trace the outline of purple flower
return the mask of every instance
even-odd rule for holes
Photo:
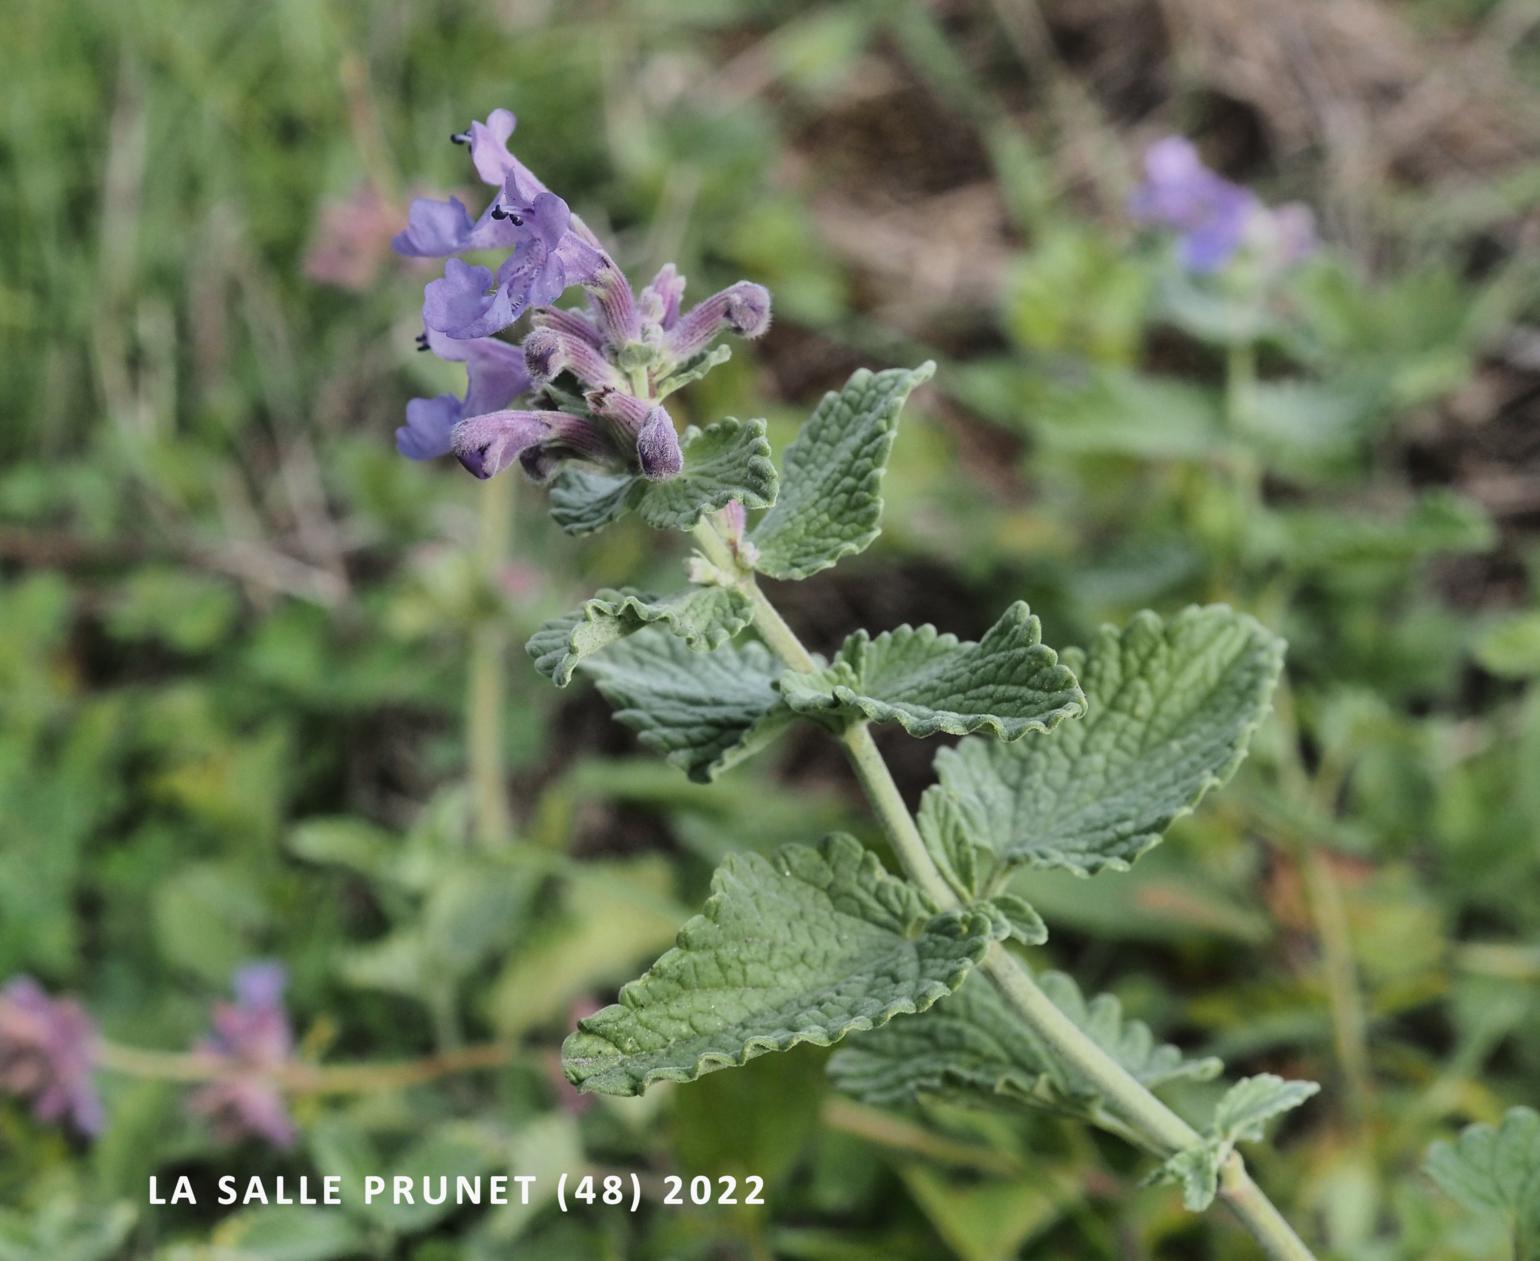
[[[726,350],[705,353],[722,333],[758,337],[770,324],[770,294],[761,286],[740,281],[682,314],[684,280],[670,263],[638,294],[589,229],[507,149],[515,124],[512,113],[500,110],[452,138],[468,146],[479,177],[499,192],[478,220],[457,200],[415,202],[395,248],[406,254],[448,255],[443,276],[425,286],[423,309],[425,347],[467,362],[471,380],[464,400],[448,394],[411,401],[397,437],[398,450],[417,459],[451,452],[479,479],[494,476],[517,462],[536,481],[548,480],[568,459],[664,481],[683,471],[682,449],[674,421],[658,399],[703,375],[727,357]],[[490,338],[528,310],[534,310],[531,330],[520,347],[522,376],[507,366],[512,348]],[[509,250],[495,269],[453,256],[483,246]],[[582,286],[589,302],[587,312],[556,308],[553,303],[572,286]],[[517,394],[544,392],[552,407],[510,408]],[[478,348],[462,356],[445,350],[456,343]]]
[[[235,1003],[216,1003],[211,1015],[212,1031],[195,1047],[195,1054],[210,1060],[220,1075],[189,1097],[191,1110],[208,1118],[217,1133],[228,1142],[255,1136],[283,1149],[293,1143],[297,1134],[277,1079],[292,1060],[293,1034],[281,1000],[287,977],[281,965],[269,962],[247,965],[234,978]]]
[[[396,430],[397,451],[418,460],[441,457],[451,451],[450,432],[461,420],[502,409],[516,397],[529,391],[531,383],[522,348],[491,338],[456,340],[427,328],[418,340],[420,349],[429,350],[447,361],[466,363],[468,382],[464,399],[449,394],[410,400],[406,410],[406,424]]]
[[[21,975],[0,989],[0,1091],[32,1100],[36,1117],[50,1124],[68,1119],[81,1133],[96,1134],[103,1125],[103,1111],[92,1080],[97,1032],[88,1014],[76,1000],[51,998],[34,979]]]
[[[590,280],[607,261],[602,253],[572,229],[572,217],[566,203],[552,193],[541,192],[519,218],[513,251],[495,271],[449,258],[443,278],[428,283],[424,295],[424,322],[428,327],[454,338],[467,339],[488,336],[513,323],[528,307],[549,305],[569,287]]]
[[[1174,136],[1157,141],[1145,154],[1145,180],[1131,201],[1130,212],[1142,222],[1178,231],[1181,262],[1191,272],[1202,274],[1216,272],[1244,247],[1260,258],[1268,272],[1281,271],[1297,263],[1317,247],[1313,216],[1308,207],[1294,202],[1270,210],[1250,191],[1222,178],[1203,164],[1194,145],[1185,138]]]
[[[1129,206],[1134,217],[1146,223],[1176,230],[1180,235],[1182,264],[1193,272],[1205,273],[1217,270],[1239,249],[1245,239],[1250,221],[1261,205],[1251,192],[1220,177],[1203,164],[1194,145],[1185,138],[1173,136],[1157,141],[1145,154],[1145,180]]]

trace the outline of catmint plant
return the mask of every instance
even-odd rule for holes
[[[525,406],[479,412],[468,400],[444,400],[407,433],[433,432],[407,454],[449,449],[477,478],[500,476],[513,464],[548,489],[555,525],[580,536],[633,516],[652,529],[685,532],[695,547],[679,590],[604,589],[538,631],[527,645],[537,670],[561,688],[585,673],[644,744],[695,781],[709,781],[801,726],[841,744],[877,816],[897,871],[848,834],[728,858],[713,877],[711,897],[664,954],[611,1005],[581,1019],[563,1049],[565,1075],[584,1092],[636,1096],[657,1082],[682,1083],[805,1043],[839,1047],[828,1066],[837,1087],[870,1104],[904,1106],[936,1099],[995,1110],[1042,1109],[1114,1132],[1152,1155],[1151,1178],[1178,1183],[1195,1211],[1222,1197],[1273,1257],[1306,1258],[1311,1254],[1249,1177],[1236,1149],[1317,1089],[1264,1074],[1235,1082],[1197,1125],[1179,1116],[1154,1093],[1171,1082],[1212,1080],[1222,1066],[1161,1043],[1110,996],[1087,996],[1070,976],[1040,969],[1031,953],[1050,931],[1030,904],[1031,872],[1054,869],[1107,880],[1128,869],[1237,767],[1268,708],[1284,655],[1281,641],[1251,618],[1216,604],[1104,628],[1085,647],[1055,651],[1025,601],[1012,601],[977,642],[926,625],[855,631],[826,658],[810,651],[782,618],[758,580],[804,581],[871,546],[882,529],[884,473],[908,396],[932,376],[934,365],[859,372],[823,399],[776,463],[761,419],[723,419],[679,433],[664,399],[728,357],[719,335],[758,336],[770,322],[769,293],[743,281],[684,311],[682,277],[668,266],[637,293],[602,244],[506,148],[514,117],[502,110],[456,136],[496,195],[476,221],[458,201],[416,203],[398,249],[451,256],[423,298],[429,350],[476,345],[527,311]],[[1185,230],[1190,264],[1219,266],[1260,212],[1172,149],[1153,162],[1146,213]],[[935,757],[935,780],[912,815],[870,733],[880,723],[917,737],[962,737]],[[482,247],[511,251],[494,271],[452,257]],[[581,307],[553,305],[569,287],[581,290]]]

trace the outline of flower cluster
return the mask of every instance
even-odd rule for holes
[[[214,1006],[211,1032],[192,1051],[206,1069],[208,1080],[191,1094],[187,1103],[194,1113],[208,1119],[219,1136],[230,1141],[251,1136],[284,1148],[294,1142],[295,1129],[286,1109],[279,1078],[292,1061],[293,1035],[281,1001],[286,975],[277,963],[254,963],[239,970],[234,981],[235,1001]],[[36,1116],[47,1123],[70,1123],[83,1134],[94,1135],[103,1127],[104,1113],[94,1082],[100,1040],[91,1017],[77,1000],[50,996],[34,979],[22,975],[0,988],[0,1092],[32,1101]]]
[[[93,1134],[101,1130],[103,1111],[93,1083],[96,1035],[91,1019],[76,1000],[50,997],[32,977],[13,978],[0,992],[0,1092],[32,1100],[36,1116],[49,1123],[69,1121],[81,1133]]]
[[[1272,208],[1266,206],[1250,191],[1225,179],[1204,165],[1192,141],[1172,135],[1153,144],[1145,154],[1145,179],[1133,197],[1129,211],[1141,222],[1177,231],[1181,264],[1191,272],[1205,274],[1217,271],[1244,249],[1253,251],[1273,268],[1279,271],[1305,258],[1317,246],[1312,212],[1304,204],[1295,202]]]
[[[232,1141],[249,1136],[263,1139],[278,1147],[289,1147],[297,1136],[276,1077],[293,1056],[293,1034],[281,1000],[287,977],[282,967],[274,963],[255,963],[242,968],[234,978],[235,1001],[217,1004],[211,1013],[212,1032],[197,1046],[194,1053],[210,1061],[221,1073],[189,1098],[192,1111],[207,1118],[221,1138]]]
[[[684,278],[669,264],[638,294],[594,234],[507,149],[516,122],[511,111],[499,110],[450,139],[467,147],[477,175],[497,191],[476,220],[459,199],[414,201],[394,246],[402,255],[446,257],[444,275],[425,286],[420,348],[467,365],[467,393],[412,400],[396,437],[400,453],[421,460],[452,453],[478,478],[489,478],[517,462],[532,479],[545,482],[568,460],[663,481],[681,472],[683,460],[677,429],[661,399],[727,358],[726,348],[712,345],[724,333],[756,338],[770,325],[770,297],[764,287],[742,281],[683,311]],[[518,347],[494,336],[529,312],[529,331]],[[465,261],[457,255],[487,250],[508,251],[495,269]],[[585,309],[558,308],[554,302],[572,287],[582,287]],[[515,410],[509,406],[524,395],[541,405]],[[563,388],[564,374],[577,389]]]

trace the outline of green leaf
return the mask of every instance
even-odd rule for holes
[[[211,1241],[217,1251],[252,1261],[330,1261],[334,1258],[355,1257],[367,1246],[365,1232],[351,1219],[335,1209],[293,1206],[272,1206],[245,1209],[225,1219],[215,1231]]]
[[[1036,910],[1024,899],[1014,894],[1002,893],[994,896],[987,901],[979,904],[979,909],[996,914],[1002,918],[1003,926],[999,934],[1002,939],[1013,939],[1023,944],[1033,946],[1045,943],[1049,934],[1045,923]]]
[[[1023,602],[1014,603],[978,643],[961,641],[930,626],[904,626],[872,638],[860,630],[845,641],[832,665],[811,674],[788,672],[781,680],[781,692],[790,708],[811,716],[898,723],[911,735],[922,737],[942,732],[960,735],[982,730],[1008,741],[1051,729],[1063,719],[1084,713],[1085,699],[1073,675],[1041,641],[1040,624]]]
[[[1149,1176],[1147,1183],[1175,1183],[1183,1187],[1184,1205],[1193,1212],[1208,1209],[1217,1194],[1221,1169],[1238,1142],[1259,1142],[1264,1136],[1266,1122],[1300,1105],[1320,1091],[1318,1083],[1307,1081],[1288,1081],[1272,1074],[1262,1074],[1239,1080],[1230,1087],[1217,1103],[1210,1125],[1199,1142],[1172,1155]]]
[[[1063,662],[1080,677],[1089,708],[1085,718],[1010,748],[986,740],[969,740],[937,754],[938,784],[923,799],[919,819],[932,851],[967,890],[985,887],[999,869],[1022,864],[1089,875],[1104,869],[1124,870],[1155,844],[1174,820],[1192,811],[1207,792],[1225,782],[1244,757],[1252,734],[1267,712],[1282,660],[1283,642],[1252,619],[1222,606],[1187,609],[1165,624],[1152,613],[1139,614],[1123,631],[1104,627],[1088,652],[1066,651]]]
[[[602,655],[585,660],[583,667],[615,710],[615,719],[638,733],[641,744],[685,771],[691,779],[706,782],[763,747],[794,719],[774,686],[781,668],[767,649],[758,642],[728,643],[706,654],[691,651],[680,638],[653,626],[635,634]]]
[[[1433,1143],[1424,1169],[1442,1190],[1472,1212],[1495,1212],[1509,1219],[1521,1257],[1540,1244],[1540,1113],[1529,1107],[1509,1108],[1499,1125],[1477,1124],[1466,1127],[1456,1140]]]
[[[1508,678],[1522,678],[1540,676],[1540,609],[1501,616],[1479,634],[1474,644],[1474,654],[1479,664],[1491,673]]]
[[[841,391],[827,393],[783,456],[784,486],[780,499],[750,535],[759,553],[754,567],[775,578],[801,579],[831,566],[843,557],[861,552],[879,535],[883,506],[881,484],[895,437],[901,408],[912,390],[934,375],[935,363],[928,361],[915,369],[857,370]]]
[[[1239,1080],[1229,1088],[1216,1106],[1211,1127],[1215,1136],[1228,1143],[1262,1141],[1267,1121],[1298,1107],[1320,1091],[1319,1084],[1311,1081],[1283,1079],[1273,1074],[1261,1074]]]
[[[646,483],[637,510],[648,524],[659,529],[690,530],[707,512],[717,510],[736,500],[751,509],[766,508],[776,501],[779,477],[771,456],[765,423],[761,418],[745,421],[729,418],[709,424],[703,431],[692,426],[683,437],[684,471],[668,481]]]
[[[829,1072],[838,1088],[875,1105],[909,1104],[928,1096],[981,1107],[995,1107],[1002,1097],[1020,1104],[1094,1118],[1099,1102],[1092,1086],[1061,1069],[992,985],[977,979],[942,1001],[923,1020],[898,1022],[842,1048],[830,1061]],[[1125,1018],[1117,998],[1103,994],[1087,1002],[1073,979],[1058,972],[1039,975],[1038,983],[1054,1004],[1145,1086],[1152,1089],[1177,1079],[1208,1080],[1222,1068],[1217,1059],[1187,1060],[1176,1046],[1158,1043],[1145,1023]]]
[[[617,520],[631,510],[642,489],[643,479],[631,475],[602,473],[566,467],[552,480],[550,494],[550,510],[552,518],[565,533],[578,536],[594,533]]]
[[[684,465],[681,474],[664,481],[654,481],[637,474],[610,474],[566,468],[552,481],[551,516],[566,533],[577,535],[591,534],[634,510],[653,528],[688,530],[707,513],[737,500],[749,508],[766,508],[775,502],[779,480],[771,455],[764,421],[726,418],[701,429],[691,426],[682,438]]]
[[[885,872],[874,856],[849,836],[835,833],[817,847],[785,846],[771,859],[750,853],[733,855],[716,871],[704,913],[683,926],[676,946],[621,992],[619,1002],[582,1021],[562,1050],[568,1078],[585,1091],[635,1096],[657,1081],[689,1082],[703,1074],[804,1043],[829,1046],[848,1034],[878,1028],[898,1016],[924,1011],[958,986],[983,955],[994,932],[990,917],[973,912],[938,912],[917,888]]]
[[[536,669],[560,687],[566,687],[581,659],[651,624],[657,624],[683,640],[688,648],[703,652],[719,647],[749,624],[753,612],[748,598],[736,589],[721,587],[697,587],[666,597],[650,596],[630,590],[603,589],[572,612],[544,624],[527,643],[526,650],[534,660]]]

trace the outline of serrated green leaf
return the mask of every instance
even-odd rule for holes
[[[879,535],[883,506],[881,484],[896,433],[900,411],[910,392],[933,375],[935,364],[928,361],[914,369],[891,369],[876,373],[863,368],[855,372],[841,391],[827,393],[783,456],[784,487],[779,500],[754,529],[750,539],[758,550],[755,568],[774,578],[801,579],[831,566],[843,557],[861,552]]]
[[[1063,662],[1080,677],[1087,699],[1087,716],[1047,734],[1011,747],[970,739],[936,756],[937,785],[927,792],[920,813],[921,827],[938,859],[958,878],[989,881],[999,870],[1022,864],[1089,875],[1103,869],[1126,870],[1178,818],[1190,812],[1209,790],[1222,784],[1243,759],[1252,733],[1265,715],[1282,662],[1283,643],[1252,619],[1222,606],[1187,609],[1165,624],[1151,613],[1140,614],[1122,631],[1104,627],[1088,652],[1066,651]]]
[[[840,1089],[875,1105],[908,1104],[929,1096],[991,1108],[1003,1097],[1019,1104],[1094,1117],[1098,1103],[1095,1090],[1062,1070],[992,985],[977,979],[942,1001],[921,1020],[899,1022],[845,1046],[830,1059],[829,1074]],[[1178,1079],[1208,1080],[1221,1071],[1218,1059],[1188,1060],[1176,1046],[1158,1043],[1145,1023],[1125,1018],[1117,998],[1103,994],[1087,1002],[1075,982],[1064,974],[1049,972],[1038,977],[1040,987],[1065,1014],[1146,1087],[1153,1088]]]
[[[1211,1122],[1200,1141],[1168,1157],[1146,1180],[1148,1184],[1175,1183],[1182,1186],[1184,1205],[1193,1212],[1206,1210],[1217,1195],[1221,1170],[1237,1143],[1260,1141],[1264,1136],[1266,1122],[1302,1104],[1320,1090],[1319,1084],[1309,1081],[1289,1081],[1272,1074],[1261,1074],[1236,1081],[1218,1101]]]
[[[779,478],[771,456],[764,420],[726,418],[701,429],[691,426],[682,438],[684,466],[680,474],[666,481],[653,481],[637,474],[611,474],[568,468],[558,474],[551,484],[551,515],[560,528],[573,536],[593,533],[634,510],[652,528],[689,530],[706,514],[737,500],[749,508],[763,508],[775,503]]]
[[[1507,1216],[1516,1236],[1521,1256],[1540,1243],[1540,1113],[1529,1107],[1509,1108],[1498,1127],[1482,1123],[1466,1127],[1454,1141],[1439,1141],[1430,1148],[1424,1170],[1442,1190],[1472,1212],[1496,1212]]]
[[[763,747],[795,718],[774,686],[782,668],[764,646],[756,642],[728,643],[708,653],[693,652],[677,637],[657,628],[647,628],[581,664],[614,708],[617,721],[637,732],[642,745],[685,771],[691,779],[706,782]]]
[[[924,1011],[959,985],[983,955],[994,933],[990,917],[972,912],[938,912],[917,888],[885,872],[874,856],[848,835],[834,834],[817,847],[785,846],[771,860],[752,853],[733,855],[717,870],[704,912],[683,926],[676,945],[639,979],[623,988],[618,1002],[583,1020],[562,1048],[567,1077],[585,1091],[633,1096],[657,1081],[689,1082],[703,1074],[804,1043],[829,1046],[849,1034],[881,1027],[897,1016]]]
[[[1213,1134],[1224,1142],[1232,1143],[1261,1141],[1268,1121],[1301,1105],[1319,1091],[1319,1084],[1311,1081],[1283,1079],[1273,1074],[1264,1073],[1239,1080],[1230,1087],[1216,1106],[1211,1127]]]
[[[703,431],[692,426],[683,437],[684,471],[668,481],[646,483],[636,509],[647,523],[657,529],[689,530],[708,512],[718,510],[735,500],[752,509],[765,508],[776,502],[779,477],[771,456],[764,420],[727,418],[708,425]]]
[[[1073,675],[1041,641],[1040,624],[1018,600],[977,643],[961,641],[930,626],[902,627],[871,638],[862,630],[847,639],[831,665],[811,674],[789,672],[781,678],[781,692],[791,709],[810,716],[898,723],[912,736],[985,731],[1007,741],[1050,730],[1063,719],[1084,713],[1085,699]]]
[[[657,624],[697,651],[708,651],[724,644],[752,621],[752,607],[747,597],[736,589],[721,587],[696,587],[664,598],[626,590],[603,589],[570,613],[545,623],[525,645],[538,671],[560,687],[567,687],[578,664],[586,657],[651,624]]]

